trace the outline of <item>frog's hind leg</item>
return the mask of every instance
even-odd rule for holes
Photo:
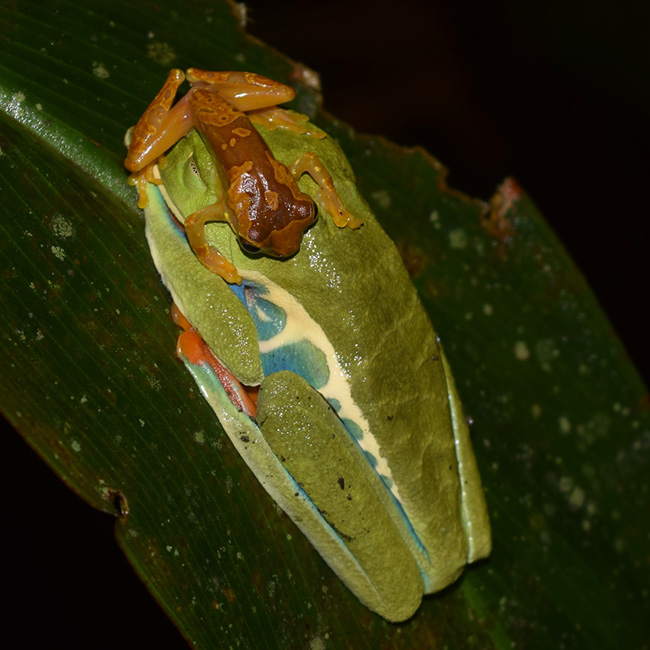
[[[350,213],[343,205],[337,193],[331,176],[317,156],[311,152],[306,152],[295,161],[289,168],[296,179],[307,172],[319,186],[314,200],[319,207],[331,215],[337,227],[342,228],[347,226],[352,229],[357,229],[363,224],[361,220]]]
[[[186,71],[188,80],[193,87],[210,87],[224,99],[241,111],[246,112],[253,110],[266,108],[290,101],[295,98],[295,91],[291,87],[258,74],[249,72],[235,71],[217,72],[190,68]]]
[[[125,165],[130,172],[138,172],[155,160],[168,148],[189,131],[191,127],[189,115],[182,115],[183,111],[174,107],[173,112],[171,108],[179,86],[185,79],[184,73],[178,69],[171,70],[165,83],[154,99],[139,120],[133,130]],[[179,123],[183,124],[178,135],[178,127]],[[170,130],[170,126],[176,127]]]
[[[278,128],[283,128],[301,135],[309,135],[316,139],[323,139],[327,137],[327,134],[313,126],[308,124],[309,117],[306,115],[286,110],[276,106],[249,111],[248,116],[251,121],[262,126],[268,130],[274,130]]]
[[[235,266],[228,260],[213,246],[208,243],[205,234],[205,226],[207,222],[222,221],[227,221],[226,212],[222,203],[218,201],[193,213],[186,218],[184,224],[186,234],[191,247],[199,260],[206,268],[220,276],[229,283],[241,284],[241,278]]]
[[[176,142],[188,132],[191,127],[191,118],[184,99],[171,108],[179,86],[186,78],[180,69],[171,70],[165,83],[131,132],[128,153],[124,163],[126,168],[132,172],[128,182],[137,187],[139,199],[138,206],[144,209],[148,204],[146,189],[147,182],[160,184],[160,180],[156,180],[153,175],[153,169],[158,159]]]

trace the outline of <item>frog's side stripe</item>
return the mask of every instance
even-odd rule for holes
[[[217,415],[232,443],[266,491],[291,518],[336,573],[362,602],[388,620],[401,621],[411,617],[420,604],[424,588],[419,568],[397,529],[391,525],[386,502],[381,493],[392,499],[387,490],[367,489],[367,483],[359,481],[359,494],[370,501],[362,507],[369,509],[368,517],[373,523],[368,533],[380,532],[382,540],[365,541],[360,537],[349,535],[331,524],[326,518],[335,516],[334,512],[321,511],[281,462],[266,438],[271,433],[262,425],[262,430],[232,404],[213,370],[204,364],[193,364],[183,357],[184,363],[196,382],[201,392]],[[374,519],[383,514],[387,521],[381,526]],[[335,471],[332,475],[336,489],[340,492]],[[387,554],[387,558],[376,558],[377,552]],[[380,562],[385,568],[378,572],[375,567]],[[336,433],[321,438],[329,439],[336,437]],[[348,475],[355,476],[355,470],[349,470]],[[352,517],[350,523],[357,521],[359,517]],[[399,562],[389,561],[399,557]],[[331,431],[337,431],[335,423]]]
[[[295,340],[275,345],[269,345],[270,340],[278,336],[286,327],[295,325],[293,317],[288,323],[288,314],[284,309],[269,299],[269,290],[262,284],[249,280],[246,272],[241,285],[228,285],[240,300],[251,316],[255,325],[260,343],[260,355],[265,377],[281,370],[290,370],[304,377],[312,387],[320,391],[329,379],[329,368],[325,354],[307,338],[297,336]]]
[[[401,502],[398,488],[394,483],[391,471],[372,433],[368,422],[352,397],[349,379],[339,362],[333,346],[320,326],[291,294],[259,272],[241,269],[244,287],[244,304],[251,315],[258,331],[260,352],[265,376],[281,370],[290,370],[303,377],[331,403],[337,404],[338,415],[358,442],[368,459],[398,502]]]

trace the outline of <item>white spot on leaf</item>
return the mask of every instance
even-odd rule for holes
[[[455,229],[449,232],[449,244],[452,249],[464,249],[467,245],[467,236],[465,230],[458,228],[460,229]]]
[[[571,430],[571,424],[569,420],[566,416],[561,416],[559,419],[559,423],[560,431],[564,434],[568,434]]]
[[[99,78],[108,78],[110,75],[104,63],[94,61],[92,65],[93,69],[93,74]]]
[[[530,357],[530,352],[526,343],[522,341],[519,341],[515,343],[514,349],[514,353],[517,360],[522,361],[528,360]]]

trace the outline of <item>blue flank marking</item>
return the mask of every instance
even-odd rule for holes
[[[250,289],[246,293],[249,305],[247,307],[255,323],[260,341],[267,341],[283,331],[287,323],[287,315],[285,310],[266,299],[261,297],[262,292],[254,292]]]
[[[393,480],[388,477],[385,476],[380,474],[380,476],[382,479],[385,485],[391,490],[394,483]]]
[[[347,418],[342,418],[341,420],[346,428],[350,434],[355,440],[359,441],[363,439],[363,432],[359,426],[353,421]],[[340,409],[336,409],[337,411]],[[375,464],[376,466],[376,459]]]
[[[302,377],[317,391],[326,385],[329,379],[329,370],[325,354],[308,340],[304,339],[279,347],[260,355],[263,370],[265,377],[282,370],[288,370]],[[255,325],[260,341],[267,341],[282,332],[287,324],[287,315],[284,309],[264,298],[269,292],[267,288],[260,284],[244,280],[241,285],[229,285],[229,287],[247,309]]]
[[[329,398],[328,400],[333,409],[338,413],[339,412],[341,408],[341,404],[340,403],[337,399],[333,398]]]
[[[280,347],[261,355],[261,362],[265,376],[283,370],[288,370],[303,377],[316,391],[326,385],[329,378],[329,371],[324,353],[310,342],[304,340]]]
[[[368,461],[375,471],[377,471],[376,467],[377,469],[378,462],[375,456],[371,452],[365,451],[364,453]]]
[[[245,288],[246,286],[242,280],[242,285],[233,284],[229,284],[228,287],[236,296],[245,307],[247,307],[246,302],[245,293]]]

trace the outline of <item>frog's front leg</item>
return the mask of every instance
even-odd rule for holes
[[[205,226],[207,222],[222,221],[228,222],[229,209],[224,200],[220,199],[215,202],[189,215],[184,222],[185,231],[190,245],[197,257],[205,267],[219,275],[229,283],[241,284],[241,278],[234,264],[218,252],[216,248],[209,244],[205,235]]]
[[[347,226],[352,229],[358,229],[364,222],[350,213],[343,205],[337,193],[331,176],[319,158],[313,152],[306,152],[288,167],[297,180],[304,173],[309,174],[319,187],[314,199],[317,205],[331,215],[337,227],[342,228]]]
[[[180,310],[176,304],[172,303],[171,312],[174,322],[184,330],[177,339],[177,355],[179,359],[188,361],[192,364],[200,364],[204,366],[209,366],[219,379],[230,400],[237,410],[244,413],[254,419],[257,413],[257,393],[259,386],[245,386],[221,364],[212,351]]]

